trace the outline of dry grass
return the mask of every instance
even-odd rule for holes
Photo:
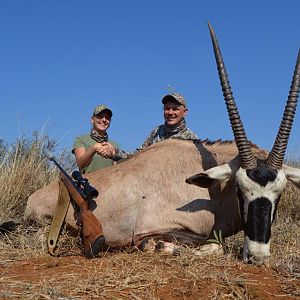
[[[0,198],[0,220],[3,221],[14,219],[20,220],[22,218],[28,197],[35,191],[42,187],[51,181],[57,176],[57,169],[49,163],[45,155],[45,151],[54,151],[56,145],[54,141],[45,136],[35,133],[32,139],[28,139],[24,137],[19,139],[12,145],[10,147],[2,145],[0,152],[0,183],[1,187]],[[67,167],[71,167],[72,163],[69,159],[66,152],[62,152],[59,156],[65,161],[69,163]]]
[[[186,248],[177,256],[170,256],[157,253],[152,254],[130,249],[124,251],[103,253],[100,257],[94,260],[88,260],[79,255],[78,239],[65,234],[61,236],[60,245],[62,252],[62,256],[57,258],[48,256],[44,246],[47,230],[30,232],[20,244],[28,244],[21,251],[15,248],[2,247],[1,256],[6,258],[0,264],[0,295],[8,299],[154,299],[272,299],[281,296],[285,299],[295,299],[300,296],[299,275],[295,269],[297,254],[292,258],[283,251],[299,249],[299,244],[293,244],[283,248],[279,253],[275,252],[269,267],[257,267],[241,263],[237,249],[231,245],[239,245],[241,237],[227,241],[228,251],[224,256],[199,257],[194,255],[191,248]],[[14,235],[13,240],[19,239],[24,233]],[[275,240],[274,250],[282,247]],[[290,269],[285,266],[285,262],[289,262]],[[31,244],[33,240],[37,240],[35,244]],[[27,253],[32,250],[32,254]]]
[[[59,240],[59,249],[60,257],[52,257],[47,254],[46,240],[50,224],[42,224],[30,226],[20,225],[16,231],[0,236],[0,299],[178,299],[300,299],[300,200],[299,192],[289,184],[282,197],[277,214],[277,219],[272,230],[272,256],[268,266],[257,267],[241,263],[242,232],[225,240],[225,255],[204,257],[195,256],[191,248],[185,247],[178,256],[168,256],[156,253],[152,254],[142,253],[135,249],[125,249],[124,251],[103,253],[96,260],[88,260],[82,257],[80,238],[64,229]],[[0,183],[4,187],[1,191],[0,204],[0,221],[11,219],[21,222],[27,198],[32,192],[51,181],[57,174],[53,166],[49,165],[43,153],[46,149],[53,150],[54,144],[48,138],[36,136],[31,140],[20,140],[1,155]]]

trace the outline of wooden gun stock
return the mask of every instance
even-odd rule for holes
[[[70,195],[73,202],[78,206],[79,210],[79,221],[82,227],[82,234],[84,249],[85,256],[88,258],[94,258],[103,248],[105,243],[105,239],[103,235],[102,227],[100,222],[89,208],[88,203],[83,197],[78,190],[70,180],[70,179],[65,176],[61,171],[60,173],[60,177],[67,189]]]

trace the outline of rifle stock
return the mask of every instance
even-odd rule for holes
[[[70,195],[73,202],[78,206],[79,210],[79,221],[82,227],[82,234],[84,249],[85,256],[88,258],[94,258],[103,248],[105,243],[105,239],[103,235],[102,227],[100,221],[98,220],[90,209],[87,202],[75,186],[71,178],[67,176],[61,171],[59,175],[67,189]]]

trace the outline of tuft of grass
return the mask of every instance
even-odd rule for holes
[[[9,146],[4,145],[3,140],[0,146],[0,184],[1,188],[0,193],[0,219],[1,223],[10,219],[18,220],[22,219],[28,198],[33,192],[39,189],[55,179],[58,173],[56,168],[50,164],[45,155],[46,151],[55,152],[56,142],[47,136],[38,134],[36,131],[30,140],[24,136],[20,138],[13,144]],[[68,163],[69,168],[74,167],[74,164],[65,150],[58,156]]]
[[[207,242],[210,243],[214,243],[220,245],[224,246],[222,245],[224,245],[224,241],[223,237],[222,232],[221,230],[218,231],[214,230],[213,233],[215,238],[213,239],[208,239]]]

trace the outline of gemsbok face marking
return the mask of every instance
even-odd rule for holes
[[[253,169],[246,169],[241,168],[237,171],[236,176],[238,192],[238,196],[241,210],[241,215],[243,219],[245,238],[244,245],[243,258],[246,262],[248,259],[257,264],[263,263],[270,254],[270,249],[271,227],[276,211],[280,196],[287,182],[286,178],[283,171],[268,167],[264,161],[258,161],[257,167]]]
[[[266,159],[257,159],[252,152],[232,93],[225,67],[219,46],[214,31],[209,23],[209,28],[212,40],[219,76],[228,113],[230,122],[239,153],[240,161],[238,164],[235,159],[225,165],[216,167],[188,178],[186,182],[203,187],[208,187],[219,181],[235,176],[237,187],[237,195],[239,203],[241,219],[245,235],[244,242],[243,259],[257,264],[263,264],[270,255],[271,226],[274,219],[277,207],[281,194],[285,187],[288,179],[299,187],[300,173],[299,169],[288,167],[283,165],[284,158],[296,108],[299,93],[300,81],[300,52],[299,52],[288,98],[281,123],[273,148]]]

